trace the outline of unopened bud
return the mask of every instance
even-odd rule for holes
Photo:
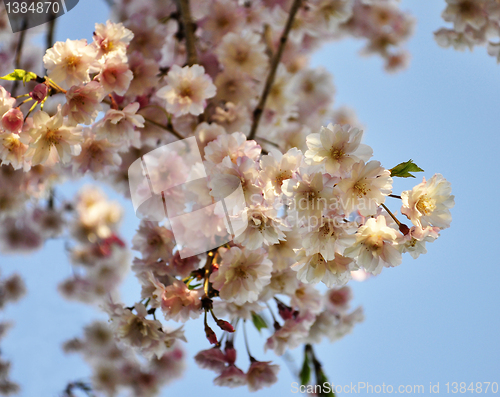
[[[3,116],[1,120],[3,128],[9,132],[19,134],[23,127],[24,121],[24,117],[22,112],[17,108],[12,108],[6,112]]]
[[[401,223],[399,226],[399,230],[405,235],[408,235],[410,232],[410,228],[406,225]]]
[[[210,343],[215,345],[219,344],[218,343],[217,337],[214,331],[207,325],[205,325],[205,330],[206,336]]]
[[[34,100],[40,103],[41,102],[47,97],[49,89],[47,85],[43,83],[36,85],[32,92],[29,93],[29,96]]]
[[[229,322],[225,321],[226,320],[217,319],[216,324],[223,330],[231,333],[235,331],[233,327]]]
[[[278,302],[278,311],[280,316],[285,320],[291,319],[293,316],[293,310],[292,308],[287,306],[281,302]]]

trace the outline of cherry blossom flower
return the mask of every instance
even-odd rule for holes
[[[25,162],[25,155],[28,149],[28,145],[30,138],[27,132],[23,133],[20,135],[15,133],[3,132],[0,131],[0,156],[1,164],[6,166],[10,164],[15,169],[19,169],[24,168],[25,170],[29,168],[29,163]]]
[[[252,360],[250,367],[246,374],[248,387],[251,392],[257,391],[265,387],[269,387],[270,386],[278,381],[277,374],[279,370],[279,365],[270,365],[270,362],[263,362]]]
[[[57,113],[51,117],[43,111],[38,111],[33,117],[33,127],[29,132],[33,139],[30,145],[30,149],[26,156],[31,156],[32,165],[42,164],[48,162],[56,163],[58,162],[67,163],[75,156],[81,152],[81,147],[82,137],[81,128],[75,127],[69,127],[65,125],[60,108]]]
[[[15,106],[16,99],[11,97],[10,93],[4,88],[5,87],[0,86],[0,115],[3,115],[2,116],[8,111],[13,108],[14,104]]]
[[[175,339],[185,340],[183,333],[178,330],[172,333],[167,333],[163,331],[163,326],[159,321],[146,319],[147,311],[143,304],[136,304],[134,308],[138,314],[134,314],[131,310],[109,302],[105,308],[109,313],[113,330],[119,338],[130,346],[138,348],[147,356],[151,357],[155,355],[159,358],[164,354]]]
[[[468,24],[478,31],[487,23],[487,18],[485,17],[484,8],[486,1],[482,0],[445,0],[448,4],[442,15],[443,19],[448,22],[453,22],[455,28],[458,32],[463,31]]]
[[[93,37],[94,43],[98,50],[97,53],[97,57],[99,58],[105,55],[108,57],[113,56],[117,56],[123,59],[126,59],[126,54],[127,48],[134,36],[134,33],[130,30],[124,27],[123,23],[114,23],[108,20],[105,24],[96,23]]]
[[[223,386],[233,388],[247,384],[247,378],[245,374],[242,370],[238,368],[234,365],[230,365],[223,370],[218,377],[214,378],[214,384],[218,386]]]
[[[380,215],[376,218],[369,218],[364,225],[359,228],[356,234],[356,242],[343,252],[346,257],[354,258],[359,266],[364,268],[367,271],[375,275],[380,273],[383,267],[393,267],[399,265],[402,260],[401,254],[395,246],[398,236],[398,232],[394,229],[387,226],[385,217]]]
[[[291,208],[298,213],[299,221],[304,222],[314,222],[319,223],[321,219],[323,210],[327,209],[329,203],[332,198],[332,188],[324,184],[322,172],[313,172],[309,173],[305,171],[296,179],[288,179],[283,182],[282,189],[283,193],[292,199],[292,203]]]
[[[137,233],[132,240],[132,249],[140,251],[144,258],[151,258],[155,260],[160,259],[169,260],[172,256],[172,252],[175,245],[175,239],[172,231],[164,226],[159,226],[157,223],[148,221],[142,221],[140,225]]]
[[[451,184],[440,174],[435,174],[428,182],[423,177],[423,182],[414,187],[412,190],[401,192],[402,202],[401,212],[411,220],[414,225],[424,228],[430,225],[438,227],[442,229],[449,227],[451,222],[451,215],[450,210],[454,205],[454,197],[451,193]]]
[[[197,115],[202,114],[206,105],[206,100],[216,95],[216,88],[213,84],[210,77],[205,74],[205,69],[199,65],[187,66],[182,68],[177,65],[173,65],[166,77],[167,85],[157,91],[157,96],[166,101],[166,110],[171,113],[176,117],[188,114]]]
[[[292,269],[296,270],[298,279],[305,283],[311,283],[315,284],[321,281],[328,287],[330,288],[334,285],[342,285],[348,282],[351,278],[351,271],[354,270],[354,263],[352,259],[344,257],[336,252],[335,255],[331,260],[327,260],[319,253],[314,254],[311,256],[306,256],[304,250],[299,250],[297,257],[297,261],[292,267]]]
[[[255,78],[261,78],[267,69],[268,58],[265,53],[265,44],[260,42],[262,37],[247,30],[241,34],[229,33],[223,37],[221,44],[217,48],[216,52],[219,61],[226,69],[237,70],[246,73]]]
[[[268,245],[276,244],[285,239],[284,231],[289,230],[278,217],[277,211],[273,207],[263,204],[251,204],[247,206],[239,217],[247,218],[249,222],[244,222],[243,229],[239,226],[237,222],[233,222],[234,233],[236,234],[235,242],[241,244],[250,250],[260,248],[263,244]]]
[[[262,170],[259,174],[259,176],[265,185],[264,189],[268,198],[271,195],[278,195],[282,193],[282,185],[285,180],[295,177],[302,160],[303,156],[301,152],[295,148],[292,148],[284,154],[275,149],[271,149],[268,155],[262,156],[260,160],[260,166]]]
[[[120,57],[116,56],[111,56],[106,58],[100,69],[100,73],[96,77],[102,86],[105,92],[108,93],[114,92],[119,95],[125,95],[134,76],[127,63],[124,63]]]
[[[268,339],[265,345],[265,350],[272,349],[276,355],[280,356],[284,354],[286,349],[293,349],[297,347],[307,335],[312,324],[314,322],[315,316],[311,313],[306,312],[294,318],[287,319],[281,327],[270,337]]]
[[[440,229],[436,227],[429,226],[424,229],[417,226],[412,226],[408,234],[404,236],[403,240],[398,242],[398,247],[402,252],[408,252],[414,259],[418,258],[422,254],[428,253],[425,245],[426,242],[433,242],[439,237],[439,233]]]
[[[307,144],[309,149],[305,154],[306,161],[310,163],[324,164],[326,171],[332,175],[339,173],[344,175],[349,172],[352,166],[356,163],[362,161],[367,161],[372,155],[372,149],[368,146],[360,143],[363,135],[363,131],[346,125],[343,126],[330,124],[326,128],[322,127],[320,133],[310,134],[307,138]]]
[[[214,371],[218,373],[222,373],[226,367],[227,360],[225,354],[217,347],[215,347],[210,349],[201,351],[194,357],[196,363],[202,368],[209,369]]]
[[[84,140],[81,145],[81,151],[79,155],[74,157],[72,162],[73,166],[73,172],[84,174],[89,171],[95,174],[109,174],[110,171],[119,167],[122,162],[122,158],[118,155],[119,146],[110,142],[106,139],[102,140],[97,140],[95,135],[91,129],[87,129],[83,131]]]
[[[166,287],[161,298],[161,308],[165,315],[166,319],[172,319],[172,320],[185,322],[190,318],[196,318],[200,315],[201,303],[201,296],[202,290],[189,290],[187,286],[181,281],[174,279],[172,284]]]
[[[89,82],[90,80],[89,72],[96,70],[96,62],[97,54],[95,48],[87,44],[87,40],[73,40],[67,39],[66,42],[57,42],[52,48],[48,49],[43,59],[44,65],[48,72],[48,76],[57,83],[62,83],[66,88],[71,86]]]
[[[259,294],[263,287],[269,283],[271,277],[272,265],[271,261],[266,256],[265,251],[261,249],[253,251],[243,250],[237,247],[233,247],[229,249],[221,252],[222,261],[218,269],[210,277],[210,281],[215,289],[219,291],[221,298],[239,305],[249,302],[253,302],[257,300]]]
[[[305,255],[311,255],[315,253],[320,253],[326,261],[334,259],[336,253],[342,253],[346,247],[352,244],[353,240],[352,235],[347,233],[354,231],[356,227],[353,223],[345,222],[342,216],[337,215],[331,218],[323,217],[320,224],[315,227],[311,230],[307,228],[300,229],[302,240],[302,245],[305,250]]]
[[[129,146],[131,145],[140,146],[139,139],[140,134],[135,128],[144,128],[145,118],[137,113],[141,104],[135,102],[128,105],[122,110],[109,109],[103,119],[98,122],[95,127],[95,131],[98,138],[103,139],[107,139],[112,142]]]
[[[364,216],[375,214],[379,205],[385,202],[386,196],[392,192],[392,180],[389,170],[383,168],[378,161],[371,161],[367,163],[359,162],[353,165],[350,177],[342,179],[337,185],[336,190],[340,195],[340,202],[345,213],[348,214],[357,209]]]
[[[100,84],[95,81],[93,81],[85,85],[76,85],[70,88],[66,94],[66,103],[62,108],[62,112],[64,116],[68,116],[68,122],[70,125],[83,124],[89,125],[94,121],[101,109],[100,103],[103,98],[103,90]]]
[[[210,169],[222,162],[226,156],[229,156],[231,162],[235,163],[238,158],[243,157],[247,157],[253,160],[257,160],[260,154],[261,150],[260,146],[254,141],[247,141],[246,136],[239,132],[234,132],[236,133],[226,135],[224,134],[219,135],[216,139],[209,143],[207,145],[205,149],[205,157],[208,168]]]

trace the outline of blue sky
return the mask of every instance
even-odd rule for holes
[[[500,273],[495,212],[500,192],[498,175],[500,87],[499,67],[483,48],[464,53],[438,47],[431,33],[445,24],[439,16],[445,5],[444,0],[403,0],[402,9],[410,10],[417,20],[416,32],[408,44],[412,57],[409,69],[396,75],[385,74],[381,59],[360,57],[358,53],[363,43],[352,40],[326,44],[312,59],[313,66],[323,66],[333,74],[337,92],[336,103],[352,106],[366,127],[365,140],[374,150],[374,158],[388,168],[411,158],[424,170],[427,178],[440,172],[451,182],[456,203],[451,228],[444,230],[437,241],[427,245],[429,253],[415,260],[406,254],[400,267],[384,270],[381,275],[362,283],[352,283],[356,303],[364,306],[366,319],[350,335],[335,344],[323,343],[316,349],[330,380],[337,384],[368,382],[373,385],[424,385],[427,396],[430,383],[440,382],[440,394],[446,394],[445,382],[500,382],[500,291],[498,284]],[[22,396],[56,396],[69,381],[87,376],[90,372],[79,356],[66,356],[59,350],[63,340],[81,334],[81,327],[99,315],[94,310],[81,304],[63,301],[55,290],[57,283],[72,273],[61,241],[49,241],[45,249],[31,256],[4,256],[0,258],[3,276],[17,270],[23,275],[28,285],[29,295],[18,304],[8,308],[3,317],[15,321],[15,326],[2,344],[2,354],[13,361],[12,378],[23,385]],[[95,22],[104,22],[109,12],[104,2],[92,1],[92,6],[83,0],[75,9],[58,20],[57,40],[91,38]],[[184,378],[165,389],[162,396],[177,394],[231,396],[235,391],[212,386],[213,373],[199,370],[190,358]],[[259,359],[271,360],[281,365],[279,384],[258,393],[262,396],[292,395],[290,386],[294,379],[280,358],[259,352],[266,336],[252,332],[252,348]],[[204,339],[200,321],[186,326],[189,356],[208,346]],[[121,233],[130,241],[137,224],[130,202],[122,201],[127,209]],[[127,280],[122,299],[131,304],[139,294],[133,280]],[[394,188],[396,194],[422,181],[419,174],[416,180],[396,181]],[[387,204],[392,210],[399,210],[399,201],[392,199]],[[79,185],[69,185],[63,193],[69,197]],[[292,352],[299,366],[303,351],[298,349]],[[238,395],[250,394],[245,388],[235,390]],[[241,357],[241,367],[247,368],[246,358]]]

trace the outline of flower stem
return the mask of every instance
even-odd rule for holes
[[[246,327],[246,318],[243,323],[243,330],[245,345],[247,353],[251,362],[253,362],[257,360],[251,355],[249,347],[247,334]]]
[[[381,205],[388,213],[393,219],[396,223],[397,223],[398,227],[402,224],[401,223],[389,209],[383,204],[381,204]]]

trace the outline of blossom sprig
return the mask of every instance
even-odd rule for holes
[[[457,50],[462,51],[468,49],[472,51],[475,46],[486,46],[488,54],[494,57],[500,62],[500,44],[497,40],[500,38],[499,15],[499,5],[497,1],[493,0],[482,0],[478,1],[470,0],[446,0],[446,6],[441,15],[443,20],[452,24],[452,28],[441,28],[434,33],[435,41],[442,47],[452,47]]]
[[[317,384],[327,379],[312,346],[325,338],[333,342],[350,333],[363,318],[362,307],[351,309],[352,293],[348,284],[355,274],[374,275],[402,263],[404,252],[417,259],[450,223],[454,202],[450,183],[438,174],[399,195],[393,193],[393,178],[421,170],[411,166],[387,168],[372,158],[373,150],[362,142],[364,130],[350,110],[333,110],[335,87],[327,71],[308,67],[309,54],[324,41],[350,36],[367,41],[363,53],[381,56],[389,72],[405,67],[409,58],[403,46],[413,31],[414,20],[400,9],[397,1],[340,0],[240,2],[231,0],[213,0],[195,5],[187,0],[144,3],[133,0],[115,4],[118,21],[96,24],[92,41],[70,39],[50,45],[41,60],[48,74],[44,78],[28,71],[38,69],[16,65],[8,71],[9,80],[25,83],[25,93],[16,97],[15,91],[0,87],[0,250],[27,251],[41,248],[45,240],[64,234],[74,274],[58,286],[63,297],[101,307],[109,315],[109,323],[95,322],[84,328],[84,336],[68,341],[64,347],[67,352],[79,352],[92,368],[92,377],[85,383],[74,382],[67,390],[82,386],[111,396],[125,390],[136,395],[153,396],[168,382],[181,376],[184,365],[184,325],[171,329],[164,321],[186,324],[203,315],[203,324],[198,331],[211,346],[194,356],[197,364],[215,372],[214,384],[229,387],[246,386],[252,392],[277,382],[278,365],[259,360],[251,355],[246,333],[247,321],[271,333],[261,344],[279,357],[300,346],[305,346],[307,365],[315,371]],[[206,187],[192,185],[181,199],[175,189],[162,195],[179,211],[187,207],[204,210],[224,197],[227,209],[211,214],[222,222],[175,222],[174,216],[162,221],[142,219],[130,244],[137,256],[131,261],[127,244],[118,231],[123,210],[96,188],[83,188],[70,204],[54,205],[54,187],[65,180],[87,176],[105,182],[130,199],[128,168],[138,159],[158,147],[195,136],[203,161],[193,166],[180,155],[160,159],[149,173],[149,182],[182,185],[185,175],[209,179]],[[129,305],[122,304],[118,288],[131,268],[141,287],[140,299]],[[249,362],[246,372],[237,353],[242,331]],[[483,21],[475,18],[456,22],[456,29],[466,25],[482,30]],[[228,197],[240,186],[246,205],[235,205]],[[401,214],[389,210],[388,197],[401,199]],[[47,209],[31,204],[48,199]],[[267,313],[274,319],[271,328],[264,319]],[[184,256],[186,247],[199,254]],[[140,185],[141,194],[149,187]]]

